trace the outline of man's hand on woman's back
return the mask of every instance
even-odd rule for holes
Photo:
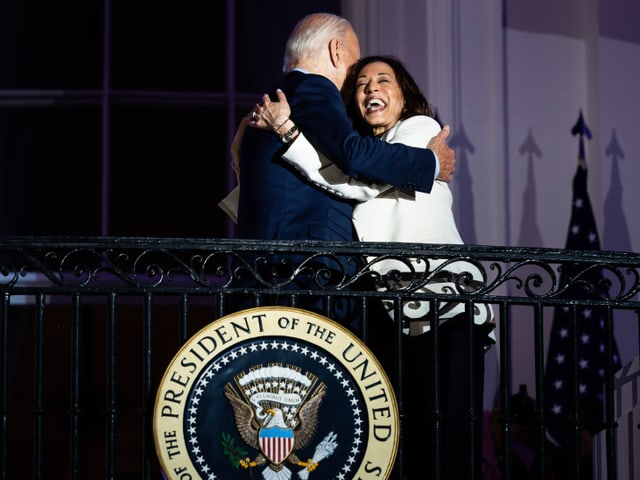
[[[427,145],[427,148],[433,150],[437,157],[439,162],[440,171],[437,179],[447,182],[451,182],[451,177],[455,170],[455,165],[456,161],[455,156],[455,151],[449,147],[446,141],[450,133],[450,127],[446,124],[439,133],[431,139]]]

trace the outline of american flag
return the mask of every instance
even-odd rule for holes
[[[575,324],[571,319],[571,307],[555,307],[548,349],[545,373],[545,416],[548,436],[557,446],[564,447],[567,441],[574,408],[574,391],[577,385],[578,391],[579,413],[584,427],[585,417],[589,417],[589,421],[601,419],[603,410],[603,390],[607,361],[605,350],[605,311],[595,306],[578,306],[575,310]],[[593,213],[587,190],[587,171],[584,147],[584,137],[592,138],[580,112],[578,122],[572,130],[573,135],[579,135],[579,147],[578,166],[573,181],[573,196],[571,217],[566,244],[566,249],[579,250],[600,250],[600,243]],[[604,277],[599,268],[584,276],[590,285],[597,285],[599,279]],[[572,354],[572,333],[577,339],[576,361],[577,365],[577,377],[574,384]],[[578,272],[573,269],[565,267],[561,274],[561,285]],[[614,372],[621,367],[617,348],[614,343],[612,351]],[[597,293],[584,292],[584,296],[597,298]]]

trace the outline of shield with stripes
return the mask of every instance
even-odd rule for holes
[[[260,447],[264,455],[274,464],[280,464],[289,456],[292,451],[294,443],[294,435],[292,429],[285,429],[277,427],[272,427],[270,428],[261,428],[259,434],[259,441]]]

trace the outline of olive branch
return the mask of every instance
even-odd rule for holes
[[[236,446],[233,438],[229,433],[222,432],[221,435],[222,440],[221,441],[224,450],[223,451],[226,457],[230,459],[234,468],[239,469],[240,465],[239,461],[242,459],[247,457],[248,452]]]

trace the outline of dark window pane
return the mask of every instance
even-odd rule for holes
[[[0,85],[1,89],[69,89],[73,88],[90,89],[100,88],[102,82],[103,6],[102,1],[68,0],[61,2],[45,0],[23,0],[10,2],[0,2]]]
[[[1,220],[0,232],[7,234],[34,235],[95,235],[100,233],[101,177],[100,123],[101,117],[98,108],[88,108],[0,109],[0,216]]]
[[[296,23],[307,14],[318,12],[325,12],[339,14],[340,0],[294,1],[288,0],[254,0],[248,1],[236,2],[236,65],[236,91],[261,93],[277,84],[282,77],[283,57],[286,40]]]
[[[221,140],[226,134],[226,111],[217,109],[161,107],[114,107],[112,118],[112,157],[110,175],[110,235],[130,235],[226,237],[226,217],[216,204],[227,192],[228,149],[226,142]]]
[[[226,26],[225,2],[215,1],[160,2],[148,0],[138,0],[131,2],[114,2],[112,13],[112,87],[118,89],[178,90],[195,91],[220,91],[226,88]]]

